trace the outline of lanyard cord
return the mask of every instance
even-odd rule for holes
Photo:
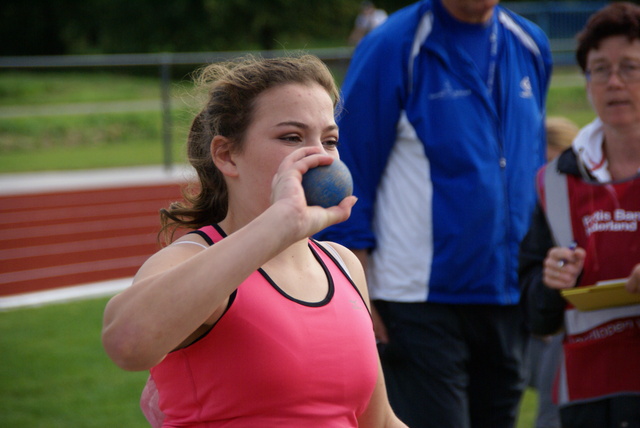
[[[494,18],[490,38],[490,54],[488,75],[487,80],[487,84],[489,95],[492,95],[493,90],[494,86],[497,62],[498,52],[498,31],[497,18]]]

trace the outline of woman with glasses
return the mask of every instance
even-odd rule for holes
[[[563,358],[557,374],[555,395],[563,428],[640,427],[640,304],[628,303],[617,306],[603,305],[595,310],[581,310],[564,299],[560,291],[615,280],[630,293],[640,293],[637,285],[640,262],[640,6],[624,2],[615,2],[595,13],[578,36],[577,60],[586,77],[586,92],[598,117],[579,132],[571,147],[538,172],[539,199],[529,232],[521,244],[519,275],[531,328],[534,334],[550,334],[564,329]]]

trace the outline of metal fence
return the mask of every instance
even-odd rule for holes
[[[591,15],[598,10],[607,5],[610,1],[541,1],[537,2],[501,2],[502,5],[539,25],[549,38],[555,65],[575,65],[575,36],[584,26]]]
[[[609,3],[608,1],[542,1],[538,2],[502,2],[501,4],[522,16],[534,22],[542,28],[550,39],[554,39],[573,38],[582,28],[586,22],[589,16]]]

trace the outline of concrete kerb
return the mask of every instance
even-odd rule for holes
[[[184,165],[177,165],[170,169],[158,165],[127,168],[117,168],[71,171],[53,171],[30,173],[6,174],[0,174],[0,196],[66,191],[95,189],[141,185],[148,185],[185,182],[195,177],[195,173],[191,167]]]
[[[38,307],[51,304],[58,304],[87,299],[106,297],[110,297],[125,289],[131,285],[133,278],[124,278],[120,279],[84,284],[68,287],[64,287],[43,291],[0,297],[0,312],[16,309]]]

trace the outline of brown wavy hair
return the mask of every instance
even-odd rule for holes
[[[611,36],[626,36],[630,42],[636,39],[640,39],[640,6],[627,2],[614,2],[591,15],[582,31],[576,36],[577,42],[576,59],[583,72],[586,72],[587,54],[594,49],[598,49],[600,42],[604,39]]]
[[[187,138],[187,158],[197,173],[198,183],[183,188],[183,201],[172,202],[169,207],[160,210],[161,226],[160,234],[166,243],[171,242],[176,231],[181,228],[194,229],[219,222],[225,218],[228,207],[228,190],[223,176],[214,164],[210,149],[213,138],[218,135],[226,137],[231,143],[231,150],[238,153],[242,150],[246,131],[253,119],[256,98],[266,90],[281,85],[296,83],[308,85],[316,82],[331,96],[335,110],[339,102],[339,93],[333,77],[327,66],[316,56],[301,53],[284,57],[268,58],[245,56],[234,61],[211,64],[198,71],[195,76],[196,88],[208,92],[206,104],[193,120]]]

